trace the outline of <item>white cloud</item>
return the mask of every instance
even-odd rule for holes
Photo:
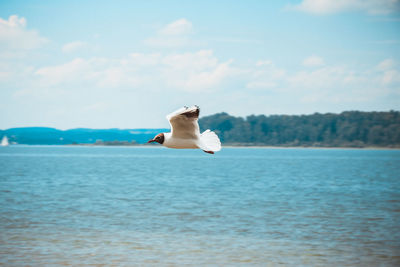
[[[277,66],[271,60],[260,60],[250,67],[234,66],[232,60],[222,61],[215,56],[212,50],[200,50],[195,52],[165,54],[157,53],[133,53],[119,59],[103,58],[92,58],[88,59],[78,58],[59,65],[42,67],[35,70],[28,69],[18,76],[18,80],[25,81],[32,90],[21,90],[20,96],[25,96],[39,88],[48,88],[42,92],[51,93],[53,87],[55,92],[80,92],[84,90],[92,90],[93,94],[97,90],[126,90],[134,92],[145,91],[160,92],[167,89],[173,92],[218,92],[228,89],[232,91],[242,88],[256,89],[247,93],[252,94],[264,90],[279,94],[289,94],[308,101],[315,100],[324,102],[341,101],[351,101],[352,98],[367,102],[375,98],[379,98],[392,93],[400,93],[400,70],[392,59],[385,59],[374,67],[353,69],[346,66],[324,65],[292,72]],[[5,67],[0,69],[0,81],[10,81],[17,74]]]
[[[87,47],[89,45],[85,42],[81,41],[76,41],[68,43],[64,45],[63,44],[62,51],[65,53],[69,53],[74,52]]]
[[[168,69],[165,69],[165,80],[167,85],[172,88],[176,88],[180,89],[184,91],[192,92],[201,91],[218,91],[218,85],[225,81],[229,76],[233,75],[234,71],[230,65],[233,61],[228,61],[217,64],[215,67],[210,67],[200,70],[196,70],[195,66],[192,68],[186,69],[183,73],[175,70],[172,71]]]
[[[169,87],[187,91],[218,90],[217,86],[223,82],[229,77],[235,73],[235,71],[231,66],[232,60],[225,62],[220,62],[217,57],[216,58],[211,50],[202,50],[192,53],[173,54],[167,55],[162,59],[163,68],[162,69],[162,73],[166,83]]]
[[[156,47],[179,47],[186,46],[193,43],[189,37],[189,36],[193,31],[193,27],[191,22],[183,18],[168,24],[158,31],[158,34],[143,41],[145,44]]]
[[[297,91],[300,94],[301,100],[307,103],[313,102],[326,103],[336,103],[340,104],[347,103],[369,103],[385,99],[391,95],[400,93],[400,72],[395,69],[388,70],[383,72],[372,66],[365,69],[351,69],[345,66],[325,66],[315,70],[309,71],[304,70],[293,74],[288,79],[288,87],[293,89],[293,92]]]
[[[247,76],[246,88],[251,89],[258,89],[258,91],[245,91],[249,94],[258,94],[259,90],[267,92],[276,99],[279,95],[284,99],[296,99],[296,103],[299,101],[304,104],[313,103],[322,107],[329,104],[344,105],[352,104],[353,105],[383,102],[390,96],[400,96],[400,70],[392,59],[386,59],[376,66],[352,68],[345,65],[330,65],[326,64],[320,65],[321,61],[311,60],[306,68],[292,72],[276,66],[273,62],[266,60],[258,61],[255,67],[249,69],[246,74]],[[308,68],[309,65],[314,65],[312,69]]]
[[[375,15],[380,14],[387,14],[399,11],[400,7],[400,0],[303,0],[300,4],[288,7],[305,12],[320,15],[351,11],[360,11],[365,12],[369,14]]]
[[[161,54],[157,53],[150,54],[136,53],[132,53],[126,58],[124,58],[120,60],[121,65],[127,65],[132,67],[134,66],[137,68],[145,66],[151,66],[158,65],[160,62],[161,58]]]
[[[312,67],[321,66],[325,64],[323,58],[316,56],[311,56],[303,60],[303,65],[307,67]]]
[[[213,55],[213,50],[202,50],[192,53],[191,52],[178,54],[172,54],[168,55],[163,58],[163,63],[168,66],[181,71],[184,70],[191,69],[195,71],[202,70],[215,67],[218,63],[218,59]]]
[[[273,62],[269,60],[259,60],[256,64],[256,66],[272,66],[273,64]]]
[[[387,71],[386,71],[383,73],[382,82],[384,85],[388,85],[398,83],[396,84],[400,85],[400,72],[396,70],[392,69]],[[400,94],[400,89],[399,92]]]
[[[172,37],[162,36],[158,36],[156,37],[152,37],[145,40],[144,41],[145,44],[150,46],[157,47],[166,47],[170,48],[187,46],[191,43],[189,39],[185,36],[181,37]]]
[[[246,88],[253,89],[272,89],[278,87],[279,83],[280,85],[285,78],[286,72],[284,69],[276,67],[272,61],[268,60],[261,60],[256,63],[256,68],[250,71],[250,81],[247,81]]]
[[[192,23],[184,18],[177,20],[167,25],[159,31],[163,35],[177,36],[178,35],[186,35],[191,33],[193,28]]]
[[[94,58],[88,59],[76,58],[71,61],[60,65],[45,67],[38,69],[35,73],[38,79],[36,84],[40,87],[74,87],[78,90],[88,87],[106,88],[115,88],[123,86],[136,86],[138,82],[134,72],[132,72],[130,67],[122,64],[123,60],[113,60],[105,58]]]
[[[324,67],[314,70],[310,71],[304,70],[300,71],[289,77],[288,81],[293,87],[302,88],[312,89],[316,88],[317,89],[321,89],[329,87],[335,87],[339,88],[344,80],[344,78],[346,75],[346,71],[343,67],[333,66],[327,66],[329,67]]]
[[[9,57],[22,56],[29,50],[36,49],[40,47],[47,42],[46,38],[42,37],[34,30],[30,30],[26,29],[27,22],[25,18],[12,15],[6,20],[0,18],[0,51],[1,49],[0,55]]]
[[[78,88],[87,87],[108,88],[130,88],[132,89],[147,88],[147,90],[159,90],[166,87],[173,88],[174,90],[189,91],[216,90],[218,85],[227,80],[228,77],[234,73],[234,69],[231,66],[232,61],[220,62],[213,54],[212,50],[202,50],[192,53],[170,54],[163,55],[161,54],[151,54],[133,53],[121,59],[113,59],[97,58],[87,59],[77,58],[62,65],[44,67],[36,70],[37,85],[43,87],[74,87]]]
[[[34,73],[42,78],[41,83],[43,85],[50,86],[59,84],[65,82],[76,81],[82,81],[82,79],[88,78],[87,75],[88,71],[90,68],[89,62],[85,60],[80,58],[76,58],[76,59],[61,65],[45,67],[39,69]],[[78,74],[87,74],[85,75],[80,75]]]
[[[386,86],[395,85],[400,86],[400,71],[396,68],[397,66],[396,61],[390,58],[387,58],[379,63],[376,67],[376,68],[380,73],[381,71],[381,81],[382,85]],[[400,89],[399,92],[400,94]]]
[[[393,68],[395,65],[395,61],[393,59],[387,58],[389,59],[386,59],[382,61],[377,65],[377,69],[383,71]]]

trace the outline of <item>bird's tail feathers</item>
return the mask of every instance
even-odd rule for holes
[[[218,137],[215,132],[211,131],[208,128],[207,130],[203,132],[200,136],[200,141],[201,143],[200,148],[206,151],[214,151],[214,152],[222,150],[221,149],[221,143]]]

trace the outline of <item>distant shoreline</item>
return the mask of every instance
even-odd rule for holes
[[[227,145],[221,147],[226,148],[262,148],[281,149],[346,149],[375,150],[400,150],[400,147],[327,147],[319,146],[321,147],[313,146],[237,146]]]
[[[333,149],[356,150],[400,150],[400,147],[327,147],[319,146],[321,147],[313,146],[266,146],[258,145],[260,146],[252,145],[247,146],[245,145],[222,145],[222,148],[250,148],[255,149],[259,148],[266,149],[328,149],[326,150]],[[63,147],[124,147],[128,148],[129,147],[152,148],[163,148],[163,146],[159,145],[134,144],[130,145],[110,145],[88,144],[12,144],[11,147],[16,146],[40,146]]]

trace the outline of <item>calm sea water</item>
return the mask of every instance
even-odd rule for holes
[[[121,266],[175,265],[282,266],[400,266],[400,151],[392,150],[225,148],[214,156],[198,150],[176,150],[160,148],[116,147],[81,147],[12,146],[0,148],[0,266],[94,265]]]

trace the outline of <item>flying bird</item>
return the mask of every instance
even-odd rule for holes
[[[221,143],[217,135],[212,131],[208,129],[200,134],[200,128],[199,130],[198,120],[200,109],[197,105],[189,108],[185,106],[166,116],[171,126],[171,132],[158,134],[152,139],[148,141],[148,143],[157,142],[168,148],[183,149],[202,149],[204,152],[212,154],[217,151],[221,151]]]

